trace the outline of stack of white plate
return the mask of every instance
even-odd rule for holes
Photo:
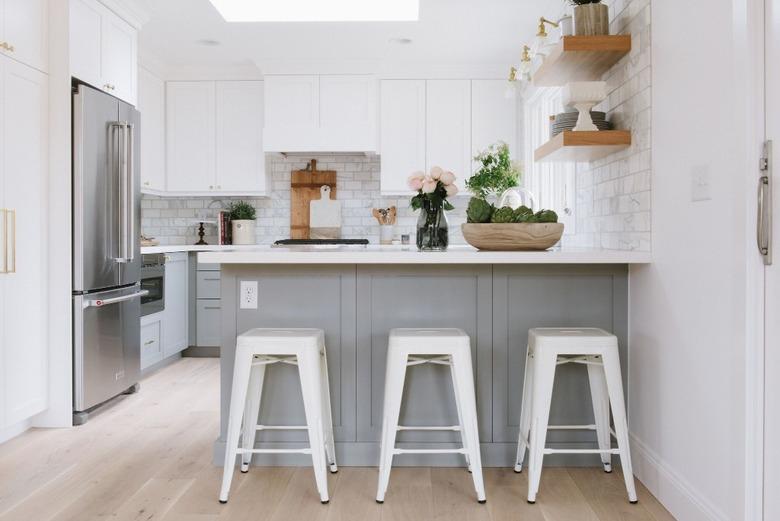
[[[579,112],[575,111],[571,112],[558,113],[554,118],[551,118],[550,127],[550,135],[553,137],[562,132],[568,130],[573,130],[577,123],[579,116]],[[612,124],[606,120],[606,112],[592,111],[590,113],[594,123],[598,130],[612,130]]]

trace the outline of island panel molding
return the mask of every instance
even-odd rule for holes
[[[394,327],[461,327],[471,336],[481,443],[485,466],[513,466],[515,455],[527,328],[542,326],[595,326],[610,329],[620,338],[623,365],[627,358],[627,265],[526,265],[504,266],[485,263],[478,265],[300,265],[226,264],[222,266],[221,433],[214,446],[214,462],[222,462],[237,334],[255,327],[317,327],[325,330],[339,465],[374,466],[378,460],[388,331]],[[450,377],[443,366],[410,367],[405,388],[406,398],[401,413],[401,424],[458,424]],[[299,425],[304,423],[299,379],[293,367],[273,367],[266,377],[261,422],[275,424]],[[567,379],[567,386],[557,389],[552,417],[581,417],[584,423],[593,422],[587,379],[584,373]],[[408,432],[399,437],[400,448],[453,448],[460,445],[454,433]],[[266,448],[290,448],[307,443],[304,433],[273,431],[258,439],[257,445]],[[400,455],[393,464],[445,466],[462,465],[462,455]],[[593,448],[595,434],[565,431],[552,437],[551,447]],[[259,306],[257,310],[238,309],[238,287],[242,280],[258,281]],[[311,465],[308,457],[292,454],[262,454],[256,460],[259,465]],[[576,465],[599,464],[596,455],[554,455],[548,463]]]

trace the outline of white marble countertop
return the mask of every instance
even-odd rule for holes
[[[191,247],[200,249],[186,250],[180,249],[164,251],[198,251],[198,262],[217,264],[646,264],[652,261],[652,253],[610,250],[580,249],[557,249],[537,252],[483,251],[464,245],[450,246],[446,252],[418,252],[415,246],[388,246],[371,245],[367,246],[247,246],[237,247],[233,246]],[[144,253],[151,248],[144,248]]]
[[[141,254],[167,253],[184,252],[224,251],[255,250],[259,248],[263,248],[263,246],[253,245],[247,246],[225,245],[160,245],[156,246],[141,246]]]

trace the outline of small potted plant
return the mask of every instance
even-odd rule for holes
[[[582,35],[609,35],[609,9],[607,5],[601,3],[601,0],[568,0],[574,7],[574,34],[579,36]]]
[[[509,206],[516,208],[522,205],[534,206],[533,197],[529,191],[518,187],[521,174],[520,170],[511,160],[508,145],[503,142],[497,142],[489,147],[474,158],[481,166],[477,172],[465,182],[467,187],[475,197],[486,201],[492,197],[499,197],[498,206]]]
[[[448,246],[448,224],[445,211],[455,209],[447,198],[454,196],[458,193],[458,188],[454,183],[456,179],[454,174],[435,165],[428,174],[421,172],[416,172],[409,177],[408,182],[409,187],[418,193],[411,199],[411,207],[416,210],[422,210],[418,219],[416,239],[417,246],[420,251],[445,251]]]
[[[230,215],[232,231],[232,243],[235,245],[250,245],[255,244],[255,229],[256,209],[250,204],[244,201],[236,201],[229,205],[228,210]]]

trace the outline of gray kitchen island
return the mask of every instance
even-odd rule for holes
[[[255,327],[313,327],[325,330],[337,454],[340,465],[371,466],[378,464],[388,331],[396,327],[458,327],[471,336],[481,446],[484,466],[512,466],[514,462],[523,383],[528,328],[545,326],[598,327],[614,332],[619,339],[624,381],[628,374],[627,274],[630,265],[651,262],[649,253],[607,251],[485,252],[457,245],[442,253],[422,253],[411,247],[258,247],[254,249],[200,252],[197,262],[221,265],[221,428],[214,450],[215,463],[222,464],[236,335]],[[448,367],[428,364],[408,369],[401,423],[407,425],[453,425],[457,417]],[[279,364],[270,368],[265,379],[260,424],[300,425],[305,423],[297,367]],[[560,366],[549,423],[594,423],[585,368]],[[400,432],[398,445],[410,448],[449,448],[459,441],[457,432]],[[258,434],[258,447],[291,448],[308,442],[304,431],[265,431]],[[593,446],[595,433],[588,431],[550,431],[548,446],[584,448]],[[394,465],[462,465],[457,455],[400,455]],[[310,464],[310,458],[299,455],[256,455],[257,464],[279,465]],[[257,309],[243,309],[239,304],[240,281],[257,281]],[[597,464],[597,455],[553,455],[548,462],[575,465]]]

